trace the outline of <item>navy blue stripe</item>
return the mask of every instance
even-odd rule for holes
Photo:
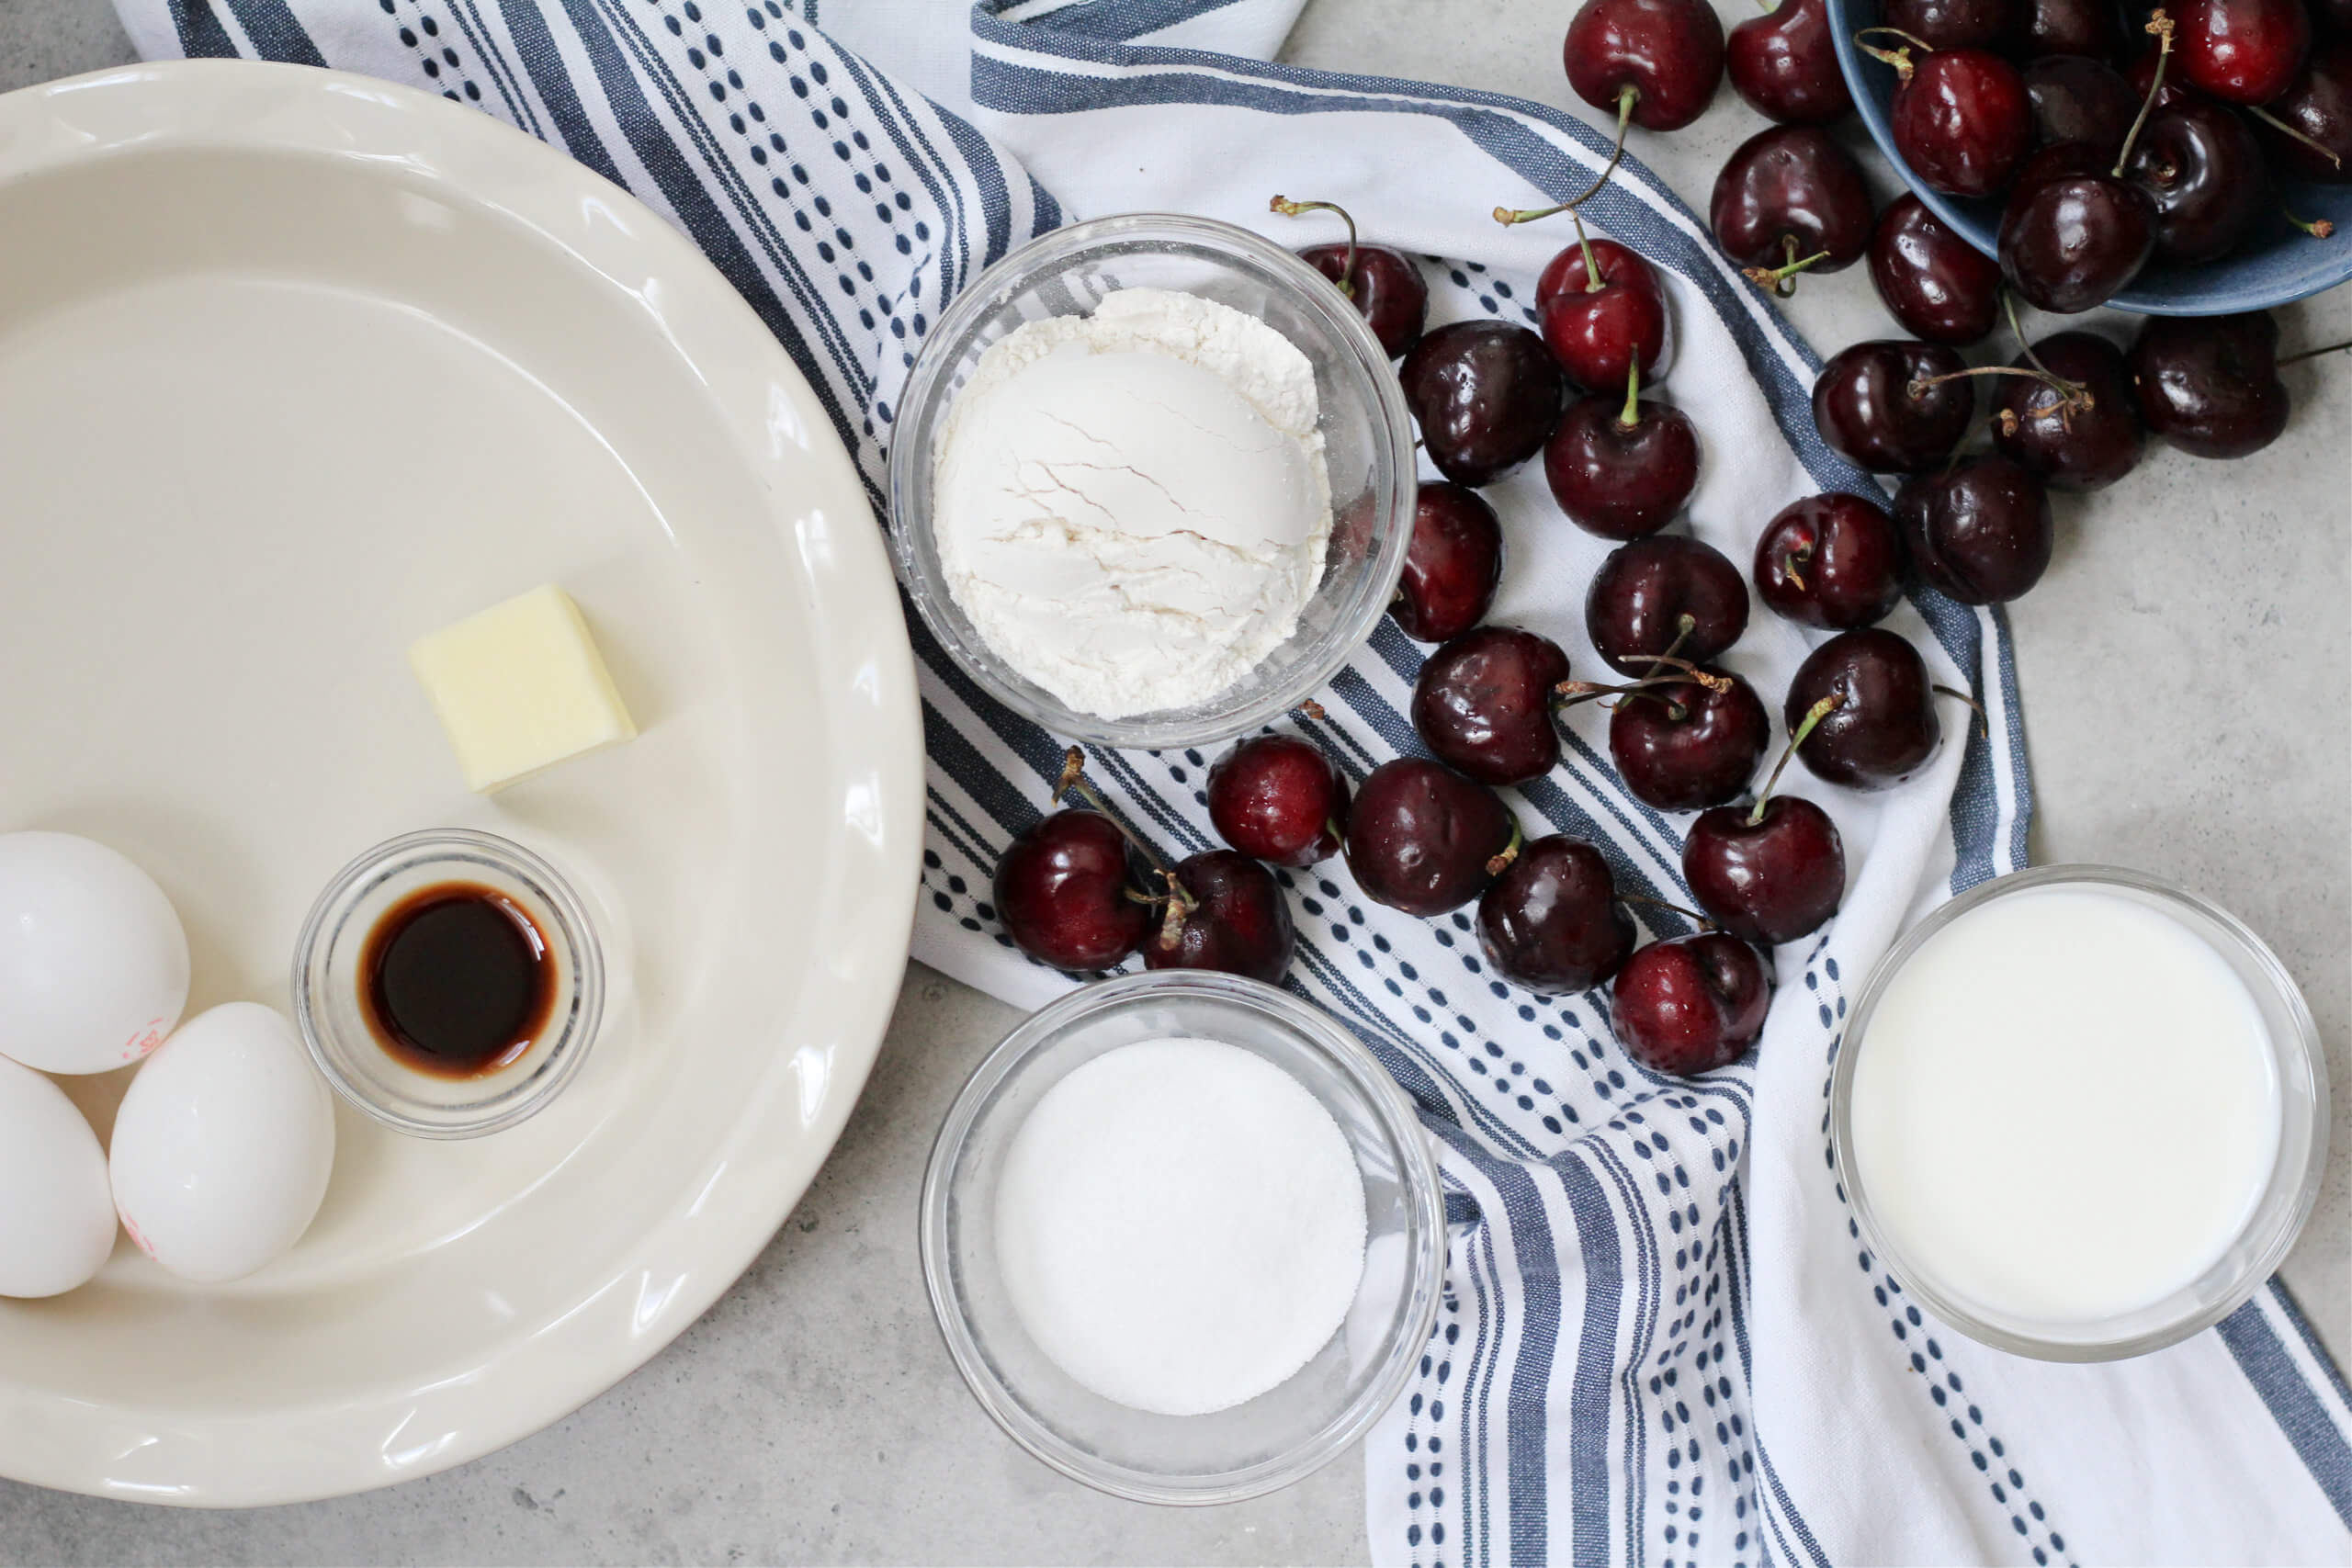
[[[327,62],[283,0],[228,0],[229,7],[258,53],[267,59],[282,62],[323,67]]]
[[[560,50],[547,24],[540,0],[500,0],[500,12],[541,102],[553,118],[563,145],[571,156],[617,185],[626,185],[620,171],[583,108]]]
[[[1773,1506],[1759,1500],[1759,1510],[1777,1530],[1791,1529],[1815,1568],[1830,1568],[1829,1559],[1816,1540],[1774,1467],[1764,1441],[1759,1414],[1751,1406],[1748,1418],[1751,1450],[1770,1489]],[[1736,1180],[1727,1188],[1727,1208],[1736,1217],[1734,1228],[1739,1243],[1739,1267],[1726,1271],[1727,1307],[1743,1368],[1743,1384],[1753,1389],[1753,1363],[1746,1320],[1745,1301],[1750,1275],[1747,1250],[1747,1227],[1743,1188]]]
[[[1663,1292],[1662,1262],[1647,1195],[1606,1139],[1596,1137],[1580,1145],[1617,1188],[1630,1220],[1626,1227],[1634,1238],[1639,1285],[1629,1343],[1623,1357],[1621,1382],[1626,1393],[1624,1528],[1626,1562],[1637,1568],[1645,1555],[1646,1540],[1641,1517],[1645,1505],[1647,1428],[1642,1411],[1640,1374],[1654,1342]]]
[[[2268,1282],[2267,1289],[2277,1308],[2295,1331],[2314,1363],[2324,1369],[2331,1389],[2339,1405],[2352,1406],[2352,1392],[2333,1358],[2320,1342],[2281,1276],[2274,1275]]]
[[[2254,1302],[2247,1303],[2216,1325],[2216,1330],[2341,1521],[2352,1529],[2352,1449]]]
[[[1457,1446],[1464,1467],[1475,1467],[1475,1493],[1464,1484],[1465,1522],[1472,1529],[1464,1554],[1475,1553],[1475,1561],[1492,1562],[1492,1470],[1485,1461],[1489,1438],[1495,1373],[1500,1364],[1509,1303],[1501,1289],[1493,1246],[1493,1227],[1483,1225],[1465,1251],[1471,1282],[1479,1305],[1478,1346],[1492,1352],[1484,1359],[1476,1399],[1464,1398]],[[1490,1278],[1496,1285],[1490,1299],[1486,1284]],[[1475,1520],[1470,1516],[1472,1496],[1476,1495]]]
[[[238,49],[209,0],[170,0],[170,9],[184,56],[194,58],[235,58]]]
[[[838,58],[868,104],[874,107],[905,163],[923,186],[943,225],[942,249],[936,253],[941,267],[939,295],[933,306],[943,310],[966,282],[970,247],[961,181],[926,137],[910,106],[888,79],[872,72],[856,54],[842,51]],[[920,289],[920,265],[910,276],[910,288]],[[943,121],[955,118],[945,110],[931,106]],[[994,149],[986,149],[989,162],[995,163]],[[887,103],[891,113],[880,112]]]
[[[516,127],[544,141],[544,130],[513,72],[512,64],[506,62],[494,35],[471,0],[449,0],[451,16],[492,80]]]
[[[1622,1258],[1618,1224],[1596,1179],[1577,1158],[1564,1156],[1553,1162],[1566,1190],[1576,1230],[1585,1285],[1585,1297],[1569,1399],[1568,1461],[1572,1562],[1579,1568],[1605,1568],[1610,1562],[1610,1483],[1607,1439],[1618,1318],[1622,1306]]]

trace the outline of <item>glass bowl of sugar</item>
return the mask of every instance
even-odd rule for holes
[[[1905,935],[1874,970],[1854,1006],[1832,1075],[1830,1106],[1836,1174],[1860,1227],[1863,1265],[1956,1330],[2006,1351],[2055,1361],[2109,1361],[2160,1349],[2221,1320],[2248,1299],[2282,1262],[2313,1206],[2325,1162],[2330,1090],[2318,1033],[2295,982],[2262,939],[2226,911],[2159,878],[2115,867],[2056,864],[1996,878],[1947,902]]]
[[[1370,1052],[1331,1020],[1291,994],[1251,980],[1206,972],[1161,970],[1088,985],[1024,1020],[981,1064],[950,1111],[933,1148],[922,1198],[921,1252],[929,1293],[949,1351],[982,1407],[1025,1450],[1063,1473],[1117,1496],[1161,1504],[1216,1504],[1253,1497],[1296,1482],[1346,1450],[1401,1395],[1433,1333],[1446,1258],[1443,1205],[1432,1148],[1406,1098]]]
[[[1418,488],[1413,427],[1390,359],[1349,299],[1286,247],[1234,225],[1183,215],[1138,213],[1074,223],[1021,246],[972,281],[929,326],[890,422],[889,530],[903,586],[933,638],[987,695],[1059,737],[1125,749],[1200,746],[1252,729],[1311,698],[1369,637],[1395,596],[1410,540]]]

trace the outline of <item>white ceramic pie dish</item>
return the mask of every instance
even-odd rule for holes
[[[201,61],[127,68],[0,96],[0,826],[82,831],[122,849],[158,877],[190,930],[197,1009],[240,997],[284,1007],[290,946],[311,899],[350,855],[399,830],[464,826],[511,835],[561,864],[596,908],[613,981],[603,1039],[564,1096],[525,1125],[462,1145],[404,1138],[340,1107],[336,1174],[316,1224],[291,1255],[242,1282],[204,1288],[174,1280],[123,1242],[96,1281],[49,1302],[0,1301],[0,1475],[91,1494],[192,1505],[263,1505],[346,1493],[446,1469],[553,1422],[644,1362],[706,1308],[756,1256],[826,1157],[868,1072],[903,969],[920,850],[922,762],[910,657],[885,548],[862,485],[817,400],[759,320],[694,248],[646,208],[563,156],[474,112],[376,81],[315,70]],[[581,602],[643,734],[485,800],[469,795],[403,654],[413,637],[545,581]],[[66,1081],[104,1134],[125,1077]]]

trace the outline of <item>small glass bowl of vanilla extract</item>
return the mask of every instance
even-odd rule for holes
[[[345,866],[316,901],[298,940],[292,979],[295,1021],[316,1063],[337,1092],[373,1119],[407,1134],[445,1139],[478,1136],[514,1125],[546,1106],[578,1072],[597,1035],[605,991],[603,955],[586,907],[563,876],[541,856],[508,839],[481,831],[450,829],[412,833],[378,845]]]

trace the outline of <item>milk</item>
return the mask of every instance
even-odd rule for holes
[[[1936,933],[1899,969],[1867,1021],[1851,1084],[1849,1158],[1887,1247],[1955,1302],[1996,1324],[2061,1337],[2159,1302],[2211,1268],[2245,1224],[2271,1172],[2281,1131],[2281,1088],[2264,1022],[2247,986],[2201,937],[2161,909],[2115,893],[2049,886],[1992,898]]]

